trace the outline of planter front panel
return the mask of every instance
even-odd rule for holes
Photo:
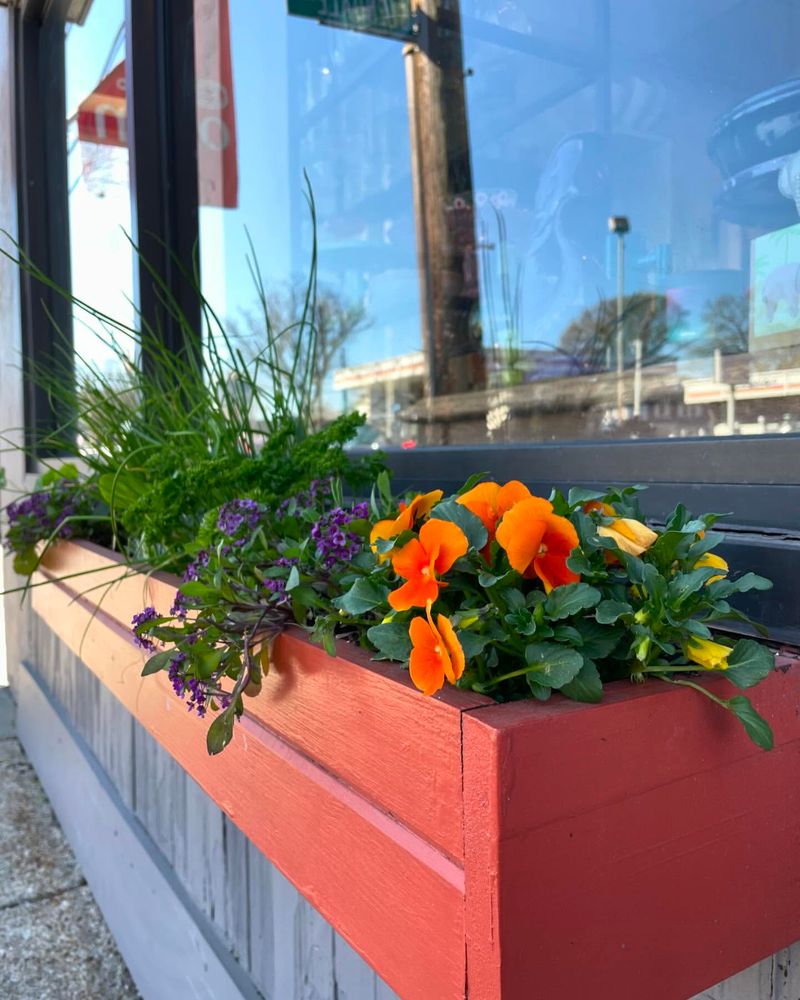
[[[233,742],[222,755],[209,759],[204,746],[207,723],[188,713],[163,675],[142,679],[140,673],[144,658],[122,626],[59,585],[34,590],[34,608],[138,720],[325,917],[401,996],[425,1000],[463,997],[465,973],[464,869],[419,835],[250,716],[246,716]]]
[[[276,640],[271,667],[260,697],[246,700],[246,712],[384,808],[455,860],[464,863],[461,757],[461,714],[464,710],[495,703],[485,697],[450,689],[433,698],[422,698],[404,670],[396,664],[373,662],[366,653],[344,642],[338,643],[342,655],[333,658],[297,631],[289,631]],[[67,579],[59,585],[75,595],[92,586],[88,598],[100,602],[101,611],[128,632],[133,611],[152,603],[160,613],[170,608],[179,580],[157,573],[147,579],[138,574],[108,586],[125,571],[120,559],[95,546],[66,542],[50,551],[43,567],[50,578],[86,570],[99,572]]]
[[[736,722],[690,690],[622,685],[599,707],[568,704],[498,706],[464,716],[466,843],[477,845],[466,864],[469,981],[479,996],[588,997],[607,1000],[678,1000],[711,985],[800,938],[800,678],[796,669],[776,673],[751,693],[756,706],[774,725],[777,746],[770,754],[753,747]],[[493,934],[481,934],[489,919]]]

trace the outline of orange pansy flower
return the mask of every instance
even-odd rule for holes
[[[465,656],[451,623],[446,616],[439,614],[434,625],[429,602],[426,608],[426,618],[416,617],[410,622],[409,633],[413,646],[409,661],[409,669],[411,678],[416,687],[426,695],[432,695],[442,688],[446,677],[453,684],[462,676],[465,664]]]
[[[408,505],[401,502],[399,506],[399,512],[396,518],[382,520],[376,523],[371,530],[370,541],[374,549],[374,543],[379,539],[391,539],[405,531],[413,528],[417,519],[425,516],[443,497],[443,490],[435,490],[428,493],[416,495]]]
[[[542,498],[531,497],[517,503],[503,518],[496,532],[497,541],[507,553],[511,567],[528,577],[538,576],[548,594],[554,587],[579,581],[580,577],[566,566],[566,560],[579,543],[577,532],[569,520],[553,513],[552,503]]]
[[[488,533],[490,542],[494,537],[497,523],[503,515],[519,501],[530,497],[531,493],[525,485],[518,481],[511,481],[502,486],[494,482],[481,483],[457,498],[457,502],[465,507],[482,521]]]
[[[468,541],[462,530],[452,522],[433,519],[423,524],[418,539],[414,538],[392,555],[392,564],[395,572],[408,581],[389,595],[389,602],[395,610],[402,611],[416,606],[423,607],[436,600],[441,584],[437,577],[449,570],[458,558],[467,553]]]

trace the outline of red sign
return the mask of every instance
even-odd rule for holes
[[[101,82],[98,86],[79,106],[77,116],[79,141],[106,145],[127,146],[127,106],[125,84],[125,64],[123,60]]]
[[[199,201],[203,206],[236,207],[238,203],[238,172],[228,0],[195,0],[195,50]],[[127,146],[127,105],[125,85],[125,64],[123,60],[105,77],[94,91],[80,104],[77,115],[79,141],[102,145]]]
[[[236,138],[236,122],[234,102],[228,0],[195,0],[195,58],[199,183],[199,201],[205,206],[236,207],[238,203],[238,176]]]

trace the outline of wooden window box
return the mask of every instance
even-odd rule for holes
[[[497,705],[484,697],[451,689],[430,700],[419,695],[402,668],[371,662],[364,653],[342,642],[334,659],[294,629],[279,638],[262,693],[249,701],[231,747],[212,759],[205,752],[206,721],[197,719],[173,693],[165,675],[141,679],[142,654],[131,641],[130,618],[146,604],[167,610],[179,581],[163,575],[130,577],[105,592],[97,584],[119,575],[119,557],[88,543],[61,543],[49,553],[42,573],[53,578],[104,566],[107,571],[33,589],[34,608],[139,721],[404,1000],[519,1000],[590,997],[594,1000],[682,1000],[800,939],[800,666],[789,656],[752,694],[755,705],[773,724],[776,746],[770,754],[753,747],[735,721],[693,692],[656,683],[610,685],[602,705],[587,707],[555,696],[551,702]],[[724,679],[708,679],[713,690],[730,691]]]

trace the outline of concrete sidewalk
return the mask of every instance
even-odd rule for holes
[[[139,995],[34,772],[14,734],[13,705],[8,689],[0,689],[0,996],[5,1000],[130,1000]]]

